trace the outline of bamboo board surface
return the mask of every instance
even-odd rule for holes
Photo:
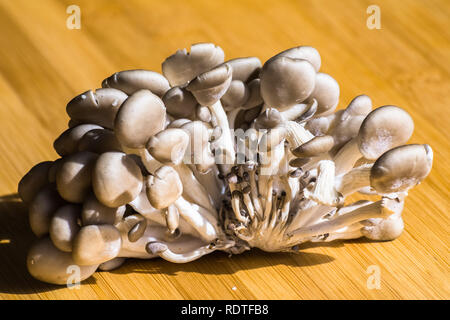
[[[0,299],[398,299],[450,299],[449,270],[449,226],[450,134],[450,2],[445,0],[375,1],[381,9],[381,30],[368,30],[366,8],[374,2],[357,0],[256,1],[145,1],[77,0],[81,10],[81,30],[66,29],[67,9],[73,0],[0,0]],[[223,48],[228,59],[240,56],[257,56],[263,61],[280,51],[298,45],[310,45],[318,49],[322,57],[322,71],[332,75],[341,86],[341,109],[355,96],[366,92],[377,106],[392,104],[405,108],[413,117],[416,127],[411,143],[429,143],[434,150],[434,167],[430,176],[412,191],[406,201],[404,213],[405,230],[399,239],[391,242],[374,242],[368,241],[334,242],[321,246],[305,245],[299,254],[270,254],[255,250],[231,258],[219,252],[185,265],[172,264],[161,260],[129,260],[120,269],[110,272],[98,272],[77,290],[45,284],[31,278],[25,268],[26,251],[34,239],[28,226],[26,209],[15,195],[19,179],[37,162],[56,159],[52,146],[53,141],[67,126],[66,103],[74,96],[88,89],[99,87],[104,78],[119,70],[141,68],[159,71],[161,62],[176,50],[197,42],[214,42]],[[366,282],[370,275],[366,271],[373,264],[381,269],[381,289],[368,289]]]

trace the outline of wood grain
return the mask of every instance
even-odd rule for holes
[[[69,0],[0,0],[0,299],[402,299],[449,299],[449,211],[450,147],[449,138],[450,115],[450,2],[445,0],[374,1],[381,9],[381,30],[368,30],[366,9],[373,1],[348,0],[268,1],[263,0],[247,1],[146,1],[78,0],[82,15],[82,30],[66,29],[66,7],[75,1]],[[400,238],[392,242],[369,242],[363,240],[331,243],[325,246],[304,246],[301,254],[269,254],[256,250],[229,258],[225,253],[216,253],[186,265],[178,265],[159,260],[146,261],[130,260],[118,271],[97,273],[77,290],[43,284],[31,278],[25,268],[26,251],[33,239],[27,223],[27,211],[15,195],[18,181],[36,162],[58,158],[52,147],[53,140],[67,127],[66,103],[74,96],[87,89],[99,87],[102,79],[119,70],[142,67],[160,72],[160,63],[170,54],[193,43],[210,41],[220,45],[229,57],[256,56],[264,60],[284,49],[301,44],[315,46],[322,55],[323,71],[331,74],[341,85],[341,109],[355,96],[366,92],[373,99],[375,106],[393,104],[405,108],[414,118],[416,129],[411,142],[431,144],[435,154],[434,167],[430,176],[410,193],[404,210],[405,230]],[[381,290],[369,290],[366,285],[369,265],[378,265],[381,269]]]

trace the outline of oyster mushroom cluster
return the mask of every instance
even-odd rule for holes
[[[64,285],[71,274],[69,267],[78,265],[82,281],[98,270],[111,270],[118,267],[128,258],[162,258],[175,263],[185,263],[217,250],[238,254],[253,247],[272,252],[282,251],[295,252],[303,242],[318,242],[365,237],[375,240],[390,240],[399,236],[404,228],[401,213],[408,190],[422,181],[431,171],[433,153],[428,145],[406,144],[413,132],[413,120],[407,112],[397,106],[383,106],[372,110],[372,101],[366,94],[355,97],[345,109],[335,111],[339,101],[339,85],[330,75],[320,72],[321,58],[317,50],[307,46],[296,47],[277,54],[263,64],[254,56],[225,61],[223,49],[213,44],[200,43],[174,53],[162,63],[162,74],[145,70],[129,70],[116,73],[104,80],[100,89],[86,91],[68,102],[69,128],[56,139],[53,146],[61,158],[36,164],[20,181],[18,191],[29,210],[29,223],[34,234],[39,238],[29,251],[27,262],[29,272],[38,280]],[[379,196],[379,201],[345,202],[345,198],[356,192]]]

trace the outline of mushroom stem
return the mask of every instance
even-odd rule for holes
[[[331,233],[344,227],[360,221],[372,218],[385,218],[394,212],[387,207],[385,199],[366,205],[345,214],[341,215],[334,219],[329,221],[324,221],[314,225],[300,228],[291,232],[287,235],[291,237],[289,241],[294,244],[308,237]]]
[[[358,146],[357,139],[353,138],[344,145],[338,152],[334,158],[336,175],[344,174],[351,170],[358,159],[362,157],[361,153]]]
[[[339,192],[345,197],[365,187],[370,186],[370,175],[372,164],[368,164],[355,168],[354,168],[347,173],[336,178],[335,183],[335,189]]]
[[[196,210],[194,208],[191,204],[182,197],[180,197],[175,201],[175,205],[181,217],[189,223],[199,234],[205,241],[209,242],[217,238],[219,233],[215,225],[211,224],[205,217]]]
[[[214,127],[220,127],[222,133],[220,137],[212,143],[213,147],[216,151],[216,156],[220,155],[222,157],[218,163],[220,164],[227,165],[226,167],[234,165],[235,157],[234,144],[227,116],[221,104],[220,100],[219,100],[210,106],[208,106],[214,119],[215,119]],[[229,172],[221,172],[225,174]]]
[[[342,195],[339,194],[335,189],[335,169],[334,162],[329,160],[321,160],[318,165],[318,173],[317,180],[314,186],[314,190],[312,191],[305,189],[304,192],[304,196],[308,199],[315,201],[324,205],[333,206],[337,205],[343,201]]]

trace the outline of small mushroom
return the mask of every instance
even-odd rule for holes
[[[53,215],[58,208],[64,204],[64,200],[60,196],[56,190],[54,185],[48,185],[38,192],[29,205],[29,223],[32,231],[37,237],[41,237],[49,232],[50,223]]]
[[[403,144],[407,142],[413,133],[414,125],[412,118],[407,112],[400,108],[395,106],[384,106],[374,110],[366,117],[362,123],[357,136],[345,144],[339,151],[334,158],[336,165],[336,174],[338,175],[349,171],[360,157],[364,157],[370,160],[375,160],[386,151],[392,148]]]
[[[78,144],[78,151],[88,151],[99,154],[110,151],[122,151],[120,144],[117,139],[113,131],[106,129],[94,129],[87,132],[80,140]]]
[[[196,76],[213,68],[224,62],[224,52],[220,47],[210,43],[199,43],[191,46],[189,54],[186,49],[176,51],[176,53],[168,57],[162,64],[162,71],[164,75],[169,81],[172,86],[176,86],[184,84],[195,78]]]
[[[96,124],[100,126],[112,129],[114,126],[114,120],[117,112],[123,102],[127,99],[128,95],[121,91],[113,88],[102,88],[95,91],[89,90],[73,98],[67,105],[66,110],[71,119],[80,123],[85,123]]]
[[[78,144],[81,139],[85,134],[91,130],[96,129],[104,129],[98,125],[92,124],[81,124],[74,127],[70,128],[65,131],[55,140],[53,145],[56,152],[61,156],[69,155],[78,151]]]
[[[292,149],[292,153],[297,157],[313,157],[328,152],[332,148],[334,144],[334,140],[332,136],[325,136],[319,136],[312,139],[293,150]]]
[[[27,257],[27,269],[33,277],[41,281],[54,284],[63,285],[70,284],[70,280],[73,276],[73,271],[69,268],[78,265],[73,259],[71,253],[61,251],[56,248],[48,237],[46,237],[39,240],[29,250]],[[77,280],[82,281],[88,278],[96,271],[98,264],[86,265],[79,266],[79,277]]]
[[[266,105],[281,110],[290,107],[296,103],[300,103],[310,96],[314,89],[316,73],[313,66],[306,60],[293,59],[281,56],[269,60],[265,63],[260,74],[261,84],[261,95]]]
[[[91,178],[93,169],[98,156],[99,155],[86,151],[82,151],[64,158],[60,167],[56,174],[56,186],[58,191],[62,198],[70,202],[77,203],[82,203],[91,189]]]
[[[177,172],[172,167],[168,166],[163,166],[156,171],[154,176],[148,176],[146,180],[147,194],[150,203],[154,208],[159,209],[167,208],[177,200],[182,194],[183,190],[183,186],[179,176]]]
[[[124,153],[116,152],[108,152],[99,156],[95,165],[92,178],[92,182],[93,190],[97,199],[103,204],[109,207],[116,208],[126,204],[138,196],[142,188],[143,182],[142,174],[140,168],[132,158]]]
[[[177,118],[191,118],[195,111],[195,107],[197,106],[197,102],[195,98],[190,91],[189,91],[184,87],[177,86],[173,87],[166,92],[162,99],[167,110],[168,114],[169,114]]]
[[[122,242],[120,233],[113,225],[90,225],[82,227],[76,236],[73,242],[73,247],[72,256],[75,263],[82,266],[89,265],[97,265],[105,262],[117,257],[120,251]]]
[[[90,194],[86,199],[83,205],[81,212],[81,221],[83,226],[90,225],[110,224],[112,225],[121,220],[126,210],[125,204],[121,206],[114,208],[108,207],[104,205],[98,201],[94,194]]]
[[[183,159],[184,155],[189,143],[189,136],[185,130],[175,128],[169,129],[164,130],[153,136],[152,136],[147,144],[147,148],[150,154],[157,160],[162,163],[172,163],[178,165]]]
[[[200,121],[195,121],[184,124],[181,128],[189,134],[189,140],[186,155],[188,160],[190,164],[194,164],[199,172],[205,173],[209,171],[214,164],[215,166],[215,159],[210,150],[209,141],[209,135],[208,130],[204,123]]]
[[[105,79],[102,83],[102,88],[115,88],[120,90],[129,95],[131,95],[140,90],[145,89],[150,91],[154,94],[161,98],[170,87],[166,78],[160,74],[156,72],[146,70],[142,70],[129,70],[117,72]]]
[[[308,46],[299,46],[297,47],[291,48],[283,51],[271,58],[274,59],[280,57],[286,57],[294,59],[300,59],[308,61],[314,68],[317,73],[320,69],[321,63],[321,58],[319,52],[315,48]]]
[[[324,115],[332,113],[336,108],[338,104],[339,100],[340,90],[339,85],[336,80],[329,75],[324,73],[318,72],[315,77],[315,84],[314,89],[311,94],[308,100],[316,99],[318,104],[316,115]]]
[[[50,225],[49,231],[50,237],[54,245],[60,250],[66,252],[72,252],[72,247],[73,241],[80,228],[77,222],[80,214],[81,208],[79,205],[68,204],[59,208],[55,213],[52,218]]]
[[[48,178],[50,169],[53,165],[53,161],[45,161],[37,164],[30,169],[27,174],[23,176],[18,185],[18,193],[21,199],[27,204],[31,202],[36,194],[44,187],[50,182]]]
[[[123,265],[126,260],[126,258],[122,257],[118,257],[100,264],[98,268],[103,271],[111,271],[116,269]]]
[[[128,98],[123,104],[119,110],[116,117],[114,130],[120,143],[129,148],[144,148],[149,138],[165,128],[166,115],[165,107],[161,99],[148,90],[143,89],[137,91]]]

